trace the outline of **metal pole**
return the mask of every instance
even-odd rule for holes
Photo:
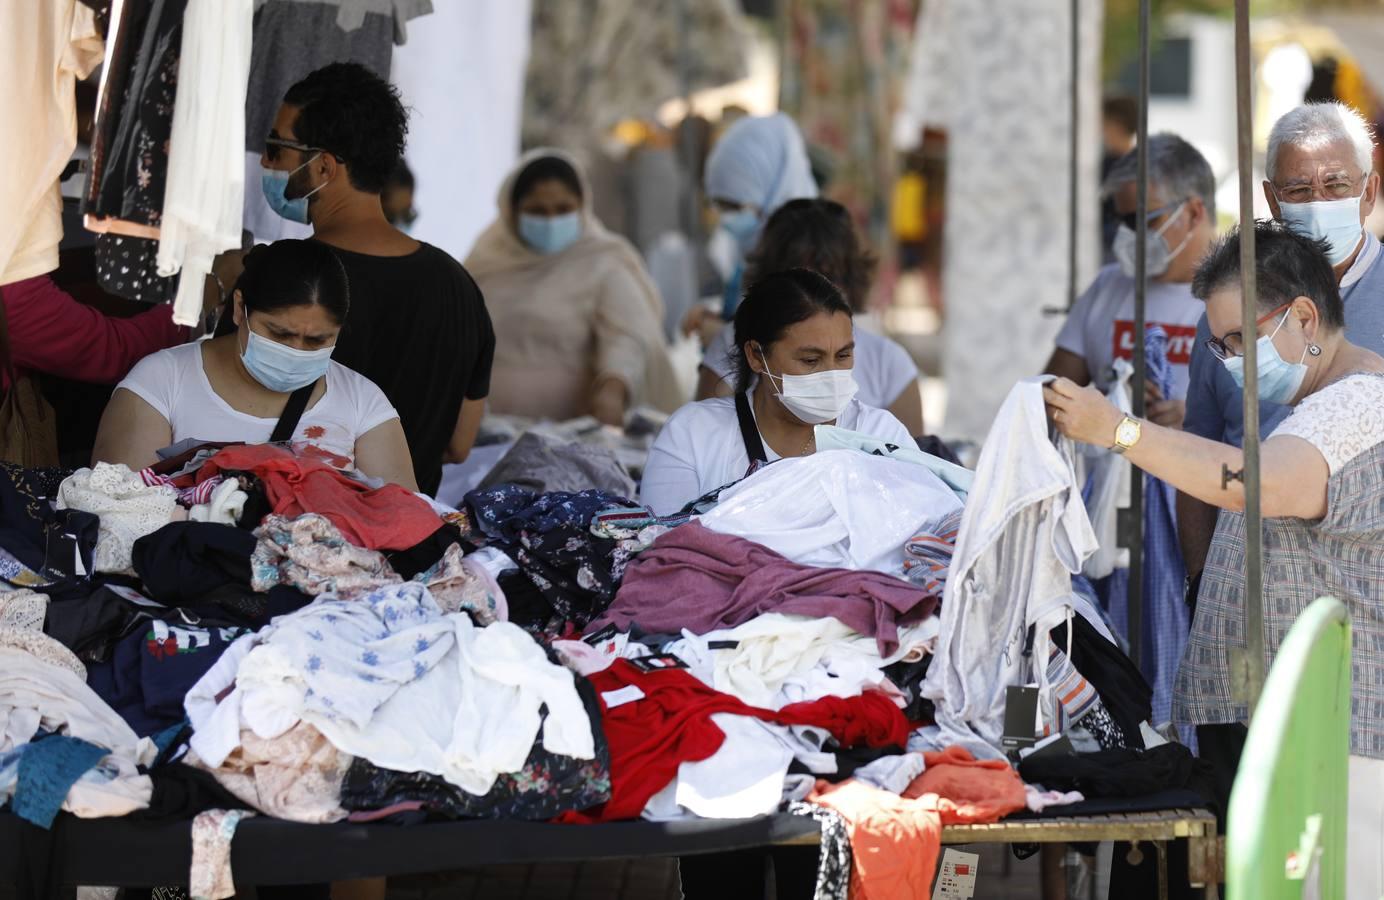
[[[1079,20],[1081,0],[1071,0],[1070,7],[1070,126],[1069,207],[1069,276],[1067,312],[1073,307],[1078,294],[1078,207],[1079,203],[1080,103],[1081,92],[1080,69]]]
[[[677,5],[678,37],[678,72],[681,91],[686,107],[683,121],[680,126],[679,154],[686,177],[683,217],[689,232],[687,236],[693,247],[700,247],[701,237],[700,219],[701,209],[699,198],[697,176],[697,145],[691,122],[693,114],[692,55],[689,36],[690,28],[690,18],[686,0],[679,0]]]
[[[1262,587],[1262,542],[1260,496],[1260,439],[1256,342],[1248,339],[1244,343],[1243,442],[1244,464],[1243,471],[1246,581],[1245,594],[1246,635],[1245,664],[1240,670],[1243,674],[1243,698],[1252,715],[1264,683],[1264,649]],[[1242,320],[1244,331],[1252,334],[1252,324],[1258,317],[1253,206],[1253,152],[1252,63],[1249,0],[1235,0],[1235,54],[1237,93],[1238,164],[1239,169],[1241,278],[1243,299]]]
[[[1134,299],[1132,408],[1136,419],[1145,415],[1145,389],[1147,374],[1145,347],[1147,278],[1146,255],[1149,173],[1148,136],[1148,109],[1150,94],[1150,39],[1151,0],[1139,0],[1139,104],[1137,128],[1137,153],[1138,175],[1136,216],[1137,226],[1135,295]],[[1128,540],[1130,556],[1128,587],[1128,634],[1133,662],[1138,666],[1142,661],[1144,543],[1143,539],[1144,477],[1142,471],[1135,469],[1131,481]]]

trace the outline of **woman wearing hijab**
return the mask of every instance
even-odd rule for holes
[[[497,339],[489,399],[492,412],[561,421],[589,414],[609,425],[623,425],[627,409],[642,403],[671,412],[688,398],[680,396],[662,337],[663,304],[635,249],[624,239],[606,230],[593,214],[590,187],[577,162],[562,151],[545,148],[527,153],[500,189],[498,219],[481,235],[466,264],[485,296]]]

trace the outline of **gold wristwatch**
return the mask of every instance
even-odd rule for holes
[[[1137,444],[1141,436],[1141,423],[1137,420],[1125,415],[1115,429],[1113,451],[1119,454],[1123,454]]]

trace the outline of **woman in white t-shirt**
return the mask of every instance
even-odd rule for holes
[[[855,345],[850,306],[839,289],[823,275],[804,269],[792,269],[758,278],[737,309],[734,324],[735,344],[739,349],[735,396],[703,400],[684,406],[670,418],[651,449],[641,486],[641,499],[659,515],[670,514],[712,490],[740,479],[756,464],[815,452],[814,426],[829,423],[903,446],[914,443],[907,430],[890,412],[859,403],[853,372]]]
[[[314,241],[286,240],[255,248],[245,259],[245,268],[233,297],[233,331],[212,339],[162,351],[143,359],[117,387],[100,424],[93,459],[124,464],[136,471],[155,463],[159,449],[183,441],[263,443],[270,440],[294,393],[311,387],[306,406],[288,438],[300,455],[316,457],[340,469],[352,469],[416,491],[416,482],[404,433],[396,411],[375,383],[329,359],[350,306],[346,270],[329,247]]]
[[[864,309],[875,261],[858,236],[847,210],[837,202],[817,199],[797,199],[784,204],[769,219],[749,262],[745,277],[747,288],[761,275],[801,267],[818,272],[840,287],[856,313]],[[857,325],[853,330],[855,353],[854,377],[859,387],[859,399],[865,404],[889,410],[914,435],[924,434],[919,371],[908,351],[894,341]],[[731,395],[740,354],[734,338],[734,329],[728,325],[707,346],[701,366],[697,399]]]

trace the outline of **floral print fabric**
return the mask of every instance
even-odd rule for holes
[[[279,584],[290,585],[310,595],[332,594],[347,597],[402,581],[382,554],[350,544],[327,518],[318,514],[306,514],[294,519],[276,515],[267,516],[256,533],[260,541],[251,557],[252,586],[255,591],[264,592]]]
[[[513,621],[531,632],[553,638],[579,630],[609,606],[624,568],[633,552],[619,548],[617,540],[595,536],[589,527],[596,514],[613,506],[631,507],[629,501],[600,491],[536,493],[514,485],[506,485],[470,493],[464,498],[468,517],[458,524],[469,541],[497,548],[511,557],[542,594],[549,607],[547,617]]]

